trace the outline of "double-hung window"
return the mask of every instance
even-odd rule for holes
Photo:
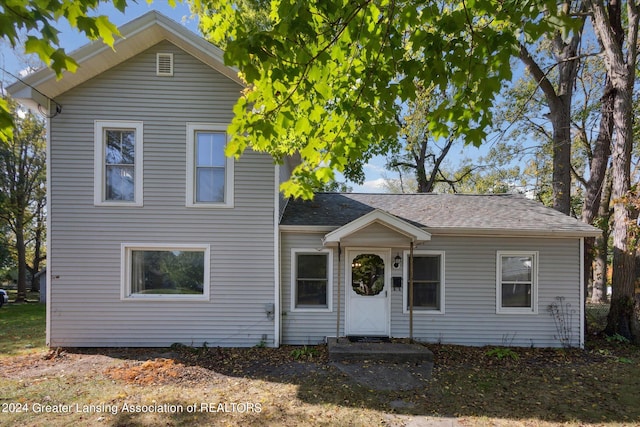
[[[415,250],[413,258],[413,308],[416,313],[444,313],[444,289],[445,285],[444,264],[444,252],[436,251]],[[404,256],[404,275],[405,280],[403,296],[404,296],[404,312],[408,313],[410,309],[410,256],[409,251],[405,251]]]
[[[332,288],[331,284],[332,268],[330,257],[331,251],[327,250],[315,251],[317,250],[293,249],[291,253],[292,255],[292,264],[291,268],[292,272],[292,311],[301,310],[331,311],[331,299]]]
[[[234,160],[225,155],[227,140],[226,125],[222,125],[195,123],[187,123],[187,193],[186,204],[190,207],[233,207],[233,172]]]
[[[142,171],[143,159],[143,122],[123,121],[96,121],[94,127],[94,168],[95,172],[94,181],[94,201],[96,205],[142,206],[143,200],[143,175]]]
[[[181,300],[209,300],[210,266],[210,250],[209,245],[186,245],[122,244],[122,288],[121,295],[122,299]]]
[[[497,301],[497,313],[537,313],[537,274],[538,252],[512,251],[498,251],[497,256],[497,287],[496,291]]]

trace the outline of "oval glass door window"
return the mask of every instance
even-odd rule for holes
[[[385,268],[383,259],[379,256],[374,254],[360,254],[353,259],[351,267],[352,271],[352,289],[356,294],[364,296],[372,296],[380,294],[384,288],[384,279],[385,275],[384,268]]]

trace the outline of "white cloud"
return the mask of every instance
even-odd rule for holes
[[[366,181],[361,185],[357,185],[353,186],[353,191],[356,192],[366,193],[387,192],[384,186],[385,180],[384,178],[380,178]]]
[[[364,165],[364,168],[367,174],[368,173],[373,172],[373,173],[378,174],[384,173],[389,171],[383,166],[384,165],[373,163],[368,163]]]

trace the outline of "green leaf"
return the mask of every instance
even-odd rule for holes
[[[5,143],[9,141],[13,138],[13,128],[14,124],[13,117],[9,109],[9,106],[4,97],[0,97],[0,141]]]
[[[78,65],[76,61],[65,53],[63,49],[58,49],[50,55],[51,63],[51,68],[55,71],[58,78],[62,78],[62,73],[65,69],[71,72],[76,72]]]
[[[102,15],[95,18],[95,24],[98,30],[98,34],[102,39],[104,43],[112,48],[115,40],[114,36],[119,36],[121,35],[119,31],[115,25],[110,22],[107,16]]]
[[[51,57],[55,51],[55,50],[46,40],[38,38],[34,36],[28,36],[25,45],[25,53],[30,54],[37,54],[44,63],[50,66],[51,62]]]

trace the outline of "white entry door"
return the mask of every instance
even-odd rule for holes
[[[348,250],[346,260],[347,264],[346,273],[346,331],[347,335],[378,336],[389,336],[389,293],[390,271],[389,265],[390,251],[371,249],[361,249],[357,250]]]

